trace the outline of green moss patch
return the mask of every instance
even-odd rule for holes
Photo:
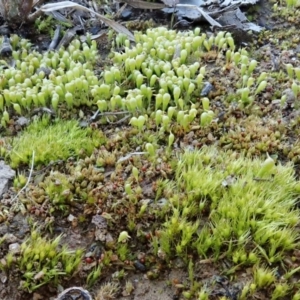
[[[221,254],[225,255],[236,264],[253,264],[262,258],[271,264],[282,260],[285,252],[294,248],[299,235],[295,229],[299,219],[299,212],[294,209],[299,191],[299,184],[294,177],[294,172],[291,164],[275,166],[270,157],[264,162],[258,159],[249,159],[240,154],[232,152],[222,152],[213,147],[208,147],[199,151],[185,152],[179,160],[176,169],[175,191],[170,198],[171,207],[171,214],[165,222],[158,241],[161,246],[160,250],[168,257],[179,255],[187,259],[188,254],[193,253],[205,258],[212,256],[217,259]]]
[[[15,168],[23,164],[30,164],[34,151],[35,155],[34,165],[42,165],[50,163],[51,161],[64,160],[70,157],[76,157],[80,155],[90,155],[96,147],[104,141],[104,137],[100,131],[93,131],[89,129],[83,129],[78,126],[78,122],[74,120],[68,121],[57,120],[51,124],[49,119],[41,119],[33,122],[19,137],[14,139],[12,146],[13,149],[10,154],[11,166]]]
[[[61,237],[60,235],[52,241],[42,237],[36,230],[32,230],[31,235],[28,239],[21,244],[19,251],[15,251],[15,253],[9,252],[4,259],[0,262],[0,270],[10,269],[11,265],[14,265],[18,268],[22,275],[23,280],[21,284],[21,287],[31,292],[50,282],[54,283],[55,286],[64,279],[70,278],[77,269],[82,259],[83,251],[79,249],[75,251],[70,250],[66,245],[60,247],[59,244]]]

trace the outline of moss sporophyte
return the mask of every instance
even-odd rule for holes
[[[59,242],[61,238],[60,236],[53,240],[49,240],[42,237],[39,232],[33,229],[29,238],[21,244],[21,250],[19,254],[8,253],[5,258],[5,264],[3,260],[0,265],[0,269],[7,270],[13,266],[19,269],[22,274],[22,282],[20,287],[30,292],[32,292],[44,285],[50,282],[57,284],[64,278],[71,277],[76,271],[82,259],[83,251],[79,249],[75,251],[71,251],[65,246],[60,247]]]
[[[247,270],[247,278],[239,292],[239,299],[252,299],[260,292],[268,293],[271,299],[289,298],[299,300],[298,286],[291,279],[299,270],[297,259],[299,212],[296,205],[300,189],[291,163],[282,164],[277,160],[280,156],[298,162],[300,148],[297,142],[291,147],[287,142],[299,133],[296,117],[287,126],[282,117],[285,105],[290,105],[291,97],[283,93],[283,89],[289,88],[295,100],[299,94],[299,69],[289,61],[280,72],[269,70],[253,54],[253,50],[238,49],[230,33],[220,32],[209,36],[199,30],[180,32],[160,27],[136,33],[134,46],[120,34],[115,39],[115,47],[110,54],[111,64],[95,72],[98,57],[96,43],[89,40],[85,43],[75,40],[65,49],[42,54],[31,50],[28,42],[11,36],[16,67],[0,70],[0,87],[1,132],[8,136],[0,140],[0,153],[12,167],[19,170],[13,187],[21,193],[17,197],[21,204],[37,217],[44,217],[51,221],[50,232],[57,215],[67,218],[72,227],[87,225],[96,214],[102,222],[95,232],[102,245],[100,257],[89,257],[82,261],[82,250],[71,250],[60,243],[62,236],[46,238],[34,228],[22,244],[20,253],[16,254],[6,251],[0,261],[2,271],[7,272],[16,265],[22,278],[22,287],[31,292],[48,283],[60,284],[80,270],[89,287],[96,283],[102,284],[97,297],[116,297],[126,270],[143,270],[149,278],[157,278],[168,268],[178,264],[187,271],[187,281],[176,285],[185,298],[209,299],[214,293],[215,280],[205,282],[198,277],[199,266],[225,261],[226,265],[214,264],[218,271],[234,281],[238,273]],[[35,108],[45,108],[53,112],[50,117],[30,116],[30,124],[16,130],[19,115],[29,116]],[[102,283],[101,279],[116,265],[119,270],[111,275],[112,282]],[[7,206],[1,207],[0,215],[5,221],[9,216]],[[281,105],[272,115],[269,104],[274,100]],[[134,287],[127,281],[126,292],[131,293]],[[86,127],[79,126],[78,117],[82,121],[88,119]],[[35,169],[31,179],[27,172],[30,166]],[[276,80],[282,84],[273,94]]]

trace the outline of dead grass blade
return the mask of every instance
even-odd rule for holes
[[[177,5],[178,3],[179,5],[179,0],[161,0],[166,6],[173,7]]]
[[[45,3],[45,0],[34,0],[33,2],[33,6],[31,7],[35,7],[35,6],[43,4],[44,1]]]
[[[122,0],[122,2],[126,3],[132,7],[134,8],[141,9],[162,9],[166,7],[167,6],[161,3],[156,3],[139,0]]]
[[[205,20],[211,25],[217,27],[222,27],[222,25],[216,21],[211,17],[209,13],[206,13],[203,9],[199,7],[194,5],[184,4],[179,4],[175,6],[178,7],[184,7],[186,8],[198,10]]]
[[[107,25],[109,26],[119,33],[121,33],[127,36],[131,41],[135,41],[134,35],[126,28],[120,24],[114,21],[109,19],[98,13],[88,8],[76,3],[69,1],[63,1],[59,2],[46,4],[39,9],[44,12],[51,12],[57,10],[65,9],[68,8],[77,9],[83,11],[89,12],[95,15],[103,22]]]

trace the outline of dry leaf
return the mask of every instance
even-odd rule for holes
[[[208,13],[204,12],[204,10],[198,7],[197,8],[197,9],[210,25],[217,27],[222,27],[222,25],[216,21],[211,17],[210,16]]]
[[[79,4],[69,1],[63,1],[59,2],[46,4],[39,9],[44,12],[51,12],[57,10],[69,8],[76,9],[83,11],[87,11],[95,15],[103,22],[107,25],[109,26],[119,33],[125,34],[131,41],[135,41],[134,35],[126,28],[120,24],[103,16],[103,15],[99,14],[92,10]]]

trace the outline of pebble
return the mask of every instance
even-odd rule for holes
[[[212,91],[213,87],[213,85],[209,82],[205,82],[204,85],[203,89],[201,91],[200,96],[208,96],[208,94]]]
[[[21,248],[19,243],[12,243],[14,244],[10,244],[9,247],[9,252],[14,253],[12,254],[17,254],[21,252]]]
[[[134,261],[133,264],[136,269],[142,272],[146,272],[147,269],[146,266],[138,261]]]

